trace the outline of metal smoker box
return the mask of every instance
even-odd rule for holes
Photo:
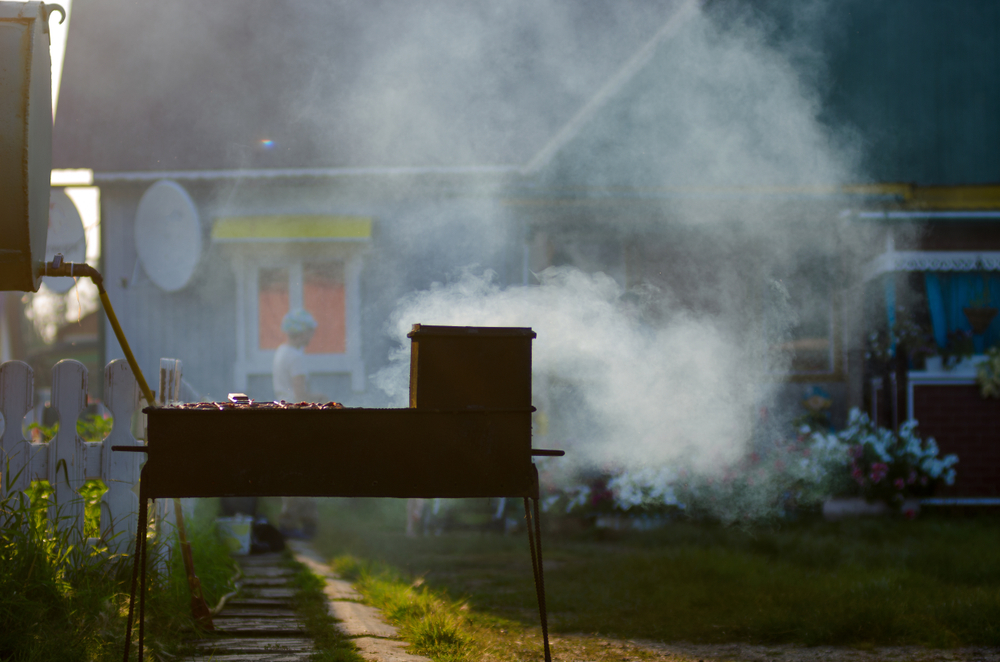
[[[469,327],[425,326],[416,323],[408,335],[411,340],[410,407],[422,409],[473,409],[531,411],[531,344],[536,335],[530,328],[504,327]]]

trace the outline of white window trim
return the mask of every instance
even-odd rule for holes
[[[290,283],[290,307],[302,307],[302,266],[304,262],[342,262],[344,266],[345,308],[345,352],[341,354],[309,354],[310,373],[315,376],[327,374],[349,374],[353,392],[363,392],[367,386],[361,348],[361,311],[360,278],[364,258],[356,245],[321,246],[303,245],[293,254],[289,254],[287,243],[279,246],[258,243],[238,247],[233,263],[236,279],[236,343],[237,357],[234,368],[234,383],[237,389],[246,391],[251,376],[271,375],[275,350],[259,350],[258,323],[258,277],[260,268],[288,268]]]

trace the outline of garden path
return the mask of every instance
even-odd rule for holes
[[[372,662],[432,662],[428,658],[408,653],[404,650],[408,643],[401,640],[395,627],[387,623],[379,610],[361,603],[362,597],[349,583],[341,579],[323,560],[308,543],[292,540],[288,544],[296,560],[325,582],[325,591],[331,615],[338,620],[337,627],[352,639],[362,657]]]
[[[296,662],[309,660],[315,649],[292,605],[295,590],[290,584],[294,571],[280,566],[282,554],[265,554],[239,558],[243,576],[240,595],[226,604],[222,612],[213,618],[217,635],[197,641],[198,654],[188,658],[184,662]]]

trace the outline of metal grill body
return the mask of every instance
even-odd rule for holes
[[[536,451],[531,446],[531,328],[433,327],[414,325],[411,334],[410,408],[404,409],[343,408],[339,405],[252,403],[243,395],[231,402],[147,408],[147,446],[115,448],[124,451],[142,450],[148,455],[140,477],[141,523],[148,498],[262,496],[417,497],[523,497],[547,662],[551,659],[548,641],[538,510],[539,486],[532,455],[562,455],[561,451]],[[136,579],[145,554],[145,529],[140,525],[128,622],[125,655],[128,659]],[[144,603],[140,600],[139,646],[142,650]],[[144,570],[139,595],[145,596]],[[529,499],[534,499],[534,514],[529,507]]]
[[[531,456],[530,411],[445,411],[412,409],[256,409],[252,405],[213,410],[170,408],[148,409],[148,458],[141,483],[147,498],[235,496],[472,497],[538,497]]]

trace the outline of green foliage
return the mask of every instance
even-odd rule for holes
[[[946,347],[940,353],[944,367],[948,369],[952,369],[964,360],[972,357],[975,353],[974,339],[971,330],[956,330],[948,333]]]
[[[167,564],[167,572],[155,575],[152,580],[147,609],[149,616],[150,647],[164,658],[179,651],[186,652],[182,632],[186,638],[196,629],[190,610],[190,592],[180,546],[174,530],[163,533],[172,538],[174,551]],[[219,511],[218,499],[198,499],[192,513],[185,509],[186,532],[191,548],[195,572],[200,581],[205,600],[210,608],[218,604],[221,598],[235,588],[237,568],[222,537],[218,532],[215,521]],[[159,564],[154,558],[149,565],[154,568]],[[151,547],[161,554],[163,549]]]
[[[865,413],[853,408],[849,416],[848,426],[835,434],[814,433],[814,437],[845,448],[847,461],[843,465],[850,476],[850,487],[870,501],[880,500],[890,505],[900,506],[906,497],[926,495],[937,484],[953,485],[956,474],[955,466],[959,458],[953,454],[940,457],[939,449],[933,437],[923,439],[917,433],[917,421],[907,421],[896,431],[876,426]]]
[[[78,436],[85,441],[100,441],[107,437],[113,426],[113,418],[100,416],[92,413],[78,418],[76,428]],[[47,442],[55,436],[59,429],[59,423],[56,422],[49,426],[34,422],[28,425],[28,431],[37,430],[41,437],[40,441]]]
[[[985,398],[989,397],[1000,398],[1000,347],[995,346],[988,349],[986,353],[987,359],[976,366],[976,381],[980,388],[981,395]]]
[[[0,660],[7,662],[97,662],[121,660],[133,559],[130,554],[115,555],[106,548],[81,545],[59,515],[51,522],[45,513],[51,488],[45,482],[34,484],[27,494],[10,495],[0,503]],[[179,551],[172,556],[166,573],[158,572],[158,558],[164,551],[151,536],[148,576],[149,587],[147,639],[149,650],[162,659],[170,652],[183,651],[182,633],[193,628],[187,582]],[[213,605],[232,588],[234,569],[228,550],[216,534],[213,522],[218,505],[210,501],[201,505],[187,523],[197,570],[207,600]]]
[[[85,502],[85,526],[84,537],[92,538],[100,536],[100,502],[102,495],[107,491],[107,487],[99,478],[85,481],[78,492]],[[95,415],[86,415],[79,418],[76,425],[77,433],[84,441],[101,441],[110,433],[114,419]],[[32,483],[28,493],[32,501],[38,503],[51,501],[53,490],[48,481],[37,481]],[[59,431],[59,422],[48,427],[35,422],[28,426],[29,431],[37,430],[43,442],[49,442]],[[43,517],[43,511],[38,510],[36,516]]]
[[[31,660],[118,660],[121,656],[120,647],[124,625],[121,594],[131,570],[126,557],[110,554],[106,548],[93,548],[80,545],[69,527],[60,527],[64,520],[58,516],[51,522],[42,513],[48,505],[45,500],[30,501],[23,493],[9,496],[0,503],[0,659],[12,661]]]

